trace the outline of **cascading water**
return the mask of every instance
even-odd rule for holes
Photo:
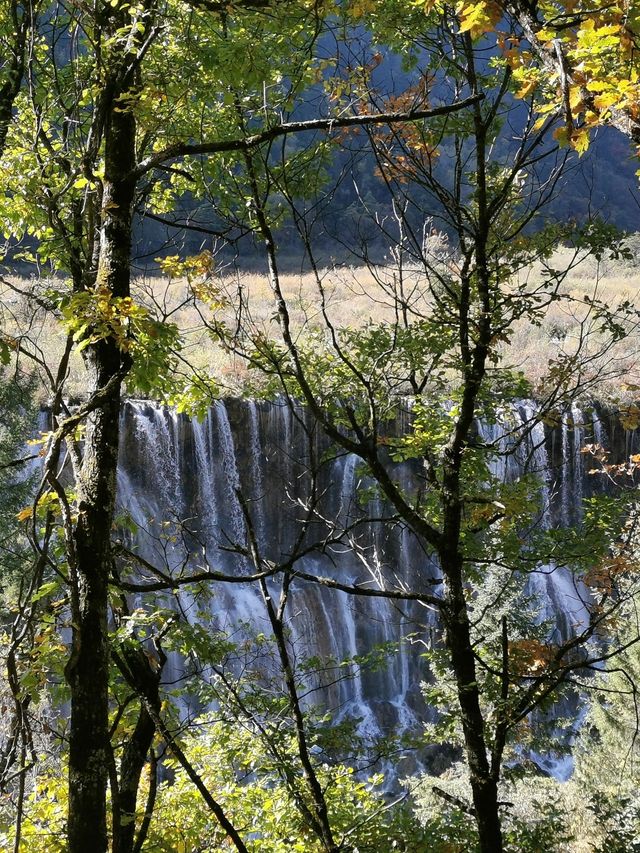
[[[278,563],[292,556],[308,507],[313,473],[319,498],[316,512],[298,546],[310,550],[295,566],[314,575],[332,576],[347,584],[389,580],[415,589],[438,572],[411,531],[396,521],[385,524],[365,520],[384,515],[385,508],[353,455],[335,452],[304,410],[279,403],[230,400],[216,402],[201,423],[147,402],[130,401],[123,407],[121,458],[119,472],[119,505],[139,526],[130,544],[149,562],[160,562],[175,572],[202,566],[205,557],[212,569],[236,575],[252,569],[245,554],[234,553],[234,547],[246,545],[247,521],[252,525],[262,558]],[[360,718],[362,732],[372,736],[391,731],[401,734],[432,718],[419,686],[426,676],[421,644],[438,628],[434,613],[407,602],[352,596],[297,579],[292,588],[288,611],[291,646],[297,656],[316,655],[327,666],[310,687],[310,700],[333,710],[339,716],[348,714]],[[560,428],[552,431],[536,419],[535,405],[523,401],[496,413],[493,424],[478,423],[478,436],[487,448],[495,449],[490,474],[510,483],[533,473],[541,482],[539,523],[543,528],[579,522],[581,497],[594,488],[584,473],[582,441],[603,442],[605,434],[601,416],[594,410],[585,416],[576,405],[562,415]],[[577,587],[568,571],[549,564],[532,573],[528,588],[539,604],[539,619],[555,621],[557,634],[567,636],[587,620],[587,590]],[[211,617],[222,630],[248,621],[267,634],[265,611],[256,585],[215,583]],[[376,670],[351,666],[351,678],[340,677],[347,669],[337,664],[386,643],[396,646],[387,666]],[[410,464],[394,466],[395,476],[408,493],[416,476]],[[332,542],[333,525],[351,528],[349,537]],[[173,521],[183,522],[180,536],[175,536]],[[416,634],[423,642],[409,643],[407,636]],[[173,660],[171,678],[177,677],[178,662]],[[311,549],[312,542],[325,543],[325,548]],[[192,607],[185,592],[183,610]]]
[[[323,541],[331,532],[331,523],[352,526],[355,551],[345,542],[336,542],[296,563],[298,568],[317,575],[333,575],[347,582],[369,582],[367,563],[382,576],[393,575],[409,581],[420,573],[415,560],[424,558],[407,528],[385,531],[382,525],[358,524],[359,517],[382,514],[382,502],[374,495],[365,508],[360,505],[357,492],[364,483],[354,455],[328,455],[328,441],[311,428],[304,410],[292,412],[288,406],[234,401],[216,402],[202,422],[191,421],[169,409],[132,400],[123,407],[118,500],[121,514],[131,515],[139,530],[129,542],[147,561],[178,571],[200,567],[204,553],[211,568],[236,575],[253,569],[233,551],[234,544],[245,544],[246,532],[240,498],[251,519],[263,558],[277,562],[287,559],[293,551],[309,494],[313,455],[318,466],[319,517],[312,520],[304,542]],[[354,597],[339,591],[327,591],[310,582],[295,582],[288,608],[292,647],[298,656],[318,656],[328,664],[313,686],[312,701],[332,707],[340,715],[352,715],[362,720],[361,729],[372,737],[395,728],[400,732],[429,717],[420,693],[420,646],[413,647],[402,638],[424,626],[425,614],[411,605]],[[255,584],[215,584],[213,601],[218,627],[227,629],[240,622],[259,622],[259,630],[267,631],[264,607]],[[383,644],[400,645],[399,655],[391,655],[388,669],[372,670],[338,665]],[[190,536],[176,539],[173,520],[181,518]],[[182,471],[181,485],[177,484],[175,471]],[[193,552],[185,554],[185,540]]]

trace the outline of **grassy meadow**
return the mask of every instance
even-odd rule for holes
[[[226,394],[240,394],[248,374],[244,363],[224,350],[205,327],[214,318],[233,329],[240,304],[244,323],[268,335],[278,334],[273,301],[266,274],[221,268],[213,273],[208,285],[222,305],[213,313],[195,298],[186,280],[150,274],[134,279],[134,297],[147,306],[157,317],[178,324],[184,340],[182,370],[195,369],[218,380]],[[537,391],[543,392],[542,382],[550,361],[581,349],[587,355],[599,349],[594,314],[588,300],[597,298],[611,307],[626,299],[640,310],[640,265],[627,261],[589,260],[573,269],[562,285],[562,294],[568,298],[551,303],[538,326],[524,319],[515,325],[508,339],[499,343],[502,364],[523,372]],[[400,276],[396,268],[343,267],[320,270],[317,276],[309,272],[284,274],[281,279],[296,334],[303,335],[307,328],[324,324],[321,307],[323,297],[327,315],[336,328],[354,328],[369,323],[395,322],[395,296],[400,292],[417,313],[430,311],[420,272],[406,267]],[[46,299],[47,290],[55,286],[55,280],[14,278],[0,280],[0,303],[3,309],[3,332],[18,337],[25,351],[36,357],[36,367],[42,379],[39,403],[47,400],[46,368],[54,373],[65,347],[65,332],[44,307],[35,307],[21,295],[29,291]],[[587,394],[614,401],[633,395],[640,383],[640,323],[630,324],[630,335],[598,359],[588,360],[582,369]],[[86,382],[80,354],[72,354],[65,395],[71,400],[83,397]],[[570,250],[561,250],[553,260],[557,270],[570,261]],[[540,280],[540,269],[533,268],[526,273],[526,285],[531,288]]]

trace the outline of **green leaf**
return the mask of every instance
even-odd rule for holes
[[[34,603],[44,598],[49,596],[54,592],[59,589],[59,581],[52,581],[43,583],[33,595],[30,602]]]

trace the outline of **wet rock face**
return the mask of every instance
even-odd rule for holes
[[[146,559],[176,571],[204,566],[234,574],[249,571],[246,557],[233,552],[234,545],[246,545],[248,515],[263,558],[276,562],[286,561],[297,547],[326,542],[296,563],[298,569],[351,582],[372,581],[372,576],[417,588],[439,571],[412,532],[391,519],[383,523],[363,522],[364,517],[392,515],[374,491],[357,458],[334,450],[305,409],[244,400],[216,401],[202,423],[147,402],[128,401],[123,408],[118,489],[120,510],[136,522],[137,530],[130,541]],[[439,629],[431,612],[408,603],[397,606],[381,599],[353,597],[302,581],[294,582],[288,611],[291,642],[298,658],[317,655],[323,670],[310,678],[310,702],[361,718],[365,733],[403,732],[430,718],[418,685],[428,677],[421,655],[424,645],[406,642],[407,635],[418,635],[424,643],[438,642]],[[496,424],[477,423],[478,439],[497,449],[492,472],[507,481],[534,472],[541,480],[541,524],[548,526],[580,523],[580,500],[605,488],[605,480],[586,473],[593,465],[582,449],[585,444],[602,444],[610,449],[612,461],[621,461],[637,449],[638,435],[622,428],[617,413],[598,407],[563,411],[552,426],[537,422],[535,405],[523,401],[498,414]],[[230,628],[243,621],[268,634],[263,605],[255,588],[247,584],[216,584],[209,606],[213,623]],[[542,615],[556,618],[560,634],[585,615],[567,575],[548,566],[549,571],[534,576],[533,591],[542,603]],[[361,671],[352,666],[350,679],[338,662],[386,644],[392,649],[385,665]],[[416,487],[415,465],[394,465],[394,475],[408,492]],[[351,525],[360,554],[346,543],[327,542],[333,531]],[[300,535],[314,481],[318,498],[317,510],[300,543]],[[183,610],[195,620],[197,604],[181,593]],[[405,429],[411,415],[406,412],[389,428],[396,433]]]

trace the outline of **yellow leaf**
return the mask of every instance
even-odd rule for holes
[[[469,32],[474,39],[486,32],[492,30],[501,19],[502,15],[500,8],[497,4],[491,1],[487,2],[478,2],[465,5],[461,3],[457,8],[457,12],[460,19],[460,33]]]
[[[586,84],[586,88],[590,91],[595,93],[604,91],[610,88],[610,83],[605,81],[597,80],[589,80]]]
[[[569,102],[570,106],[573,111],[577,111],[582,103],[582,94],[580,86],[571,86],[569,93]]]
[[[581,130],[571,136],[571,146],[577,151],[580,156],[585,153],[589,146],[589,132],[586,130]]]
[[[538,84],[537,79],[533,78],[523,83],[523,84],[516,94],[516,97],[521,98],[525,98],[534,92]]]
[[[594,30],[595,26],[595,22],[592,18],[587,18],[583,23],[579,33],[585,31],[590,31]]]
[[[569,129],[564,125],[557,128],[553,133],[553,138],[562,146],[566,146],[569,142]]]
[[[18,513],[16,517],[19,521],[25,521],[32,517],[33,513],[33,506],[29,506],[24,508]]]
[[[599,95],[594,98],[594,105],[598,110],[602,112],[606,110],[618,100],[618,93],[614,91],[607,92],[609,93]]]

